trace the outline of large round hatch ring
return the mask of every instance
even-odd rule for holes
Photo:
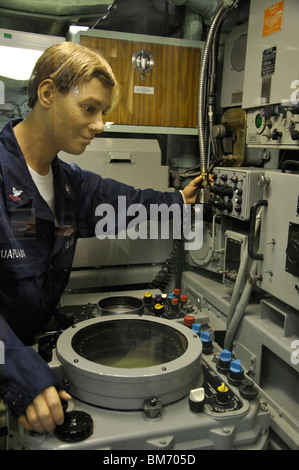
[[[157,398],[164,405],[177,401],[187,395],[191,389],[202,385],[203,377],[201,366],[202,345],[198,336],[185,326],[169,320],[149,316],[125,315],[109,316],[83,321],[69,328],[62,333],[57,342],[57,355],[63,367],[64,378],[68,381],[70,393],[78,399],[93,405],[107,408],[123,410],[136,410],[141,409],[145,399]]]

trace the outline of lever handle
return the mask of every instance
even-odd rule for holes
[[[249,231],[248,250],[248,254],[251,259],[257,260],[261,260],[264,258],[263,254],[256,253],[254,252],[255,232],[256,218],[257,210],[262,206],[268,206],[268,201],[266,200],[259,200],[254,203],[251,208],[250,215],[250,227]]]

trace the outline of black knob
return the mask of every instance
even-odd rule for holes
[[[61,426],[56,426],[54,433],[58,438],[64,441],[69,442],[78,442],[85,439],[90,436],[93,432],[93,421],[90,415],[82,411],[73,410],[69,412],[65,412],[65,417],[64,422]]]
[[[291,132],[291,136],[292,140],[298,140],[299,138],[299,131],[297,130],[292,130]]]
[[[239,390],[242,397],[243,397],[248,400],[254,400],[258,394],[258,390],[250,379],[246,378],[242,381],[242,383]]]
[[[66,313],[66,312],[64,313],[60,313],[58,317],[59,327],[64,330],[73,325],[75,321],[75,317],[73,312]]]
[[[53,334],[49,334],[41,337],[38,342],[38,352],[43,359],[48,363],[52,361],[53,351],[53,350],[56,346],[56,344],[57,340],[59,336],[58,332]]]
[[[50,342],[43,342],[38,344],[38,352],[41,357],[48,363],[52,361],[53,353],[52,346]]]
[[[231,212],[233,208],[233,204],[232,204],[231,200],[230,200],[226,202],[225,205],[225,209],[229,212]]]
[[[261,109],[260,112],[261,116],[267,118],[274,116],[275,112],[275,105],[271,105]]]
[[[227,185],[225,185],[224,188],[224,195],[229,196],[227,197],[232,198],[233,196],[233,188],[231,186]]]
[[[224,208],[224,201],[221,199],[217,199],[219,200],[215,200],[213,204],[214,206],[215,207],[220,210],[223,210]]]
[[[217,184],[216,184],[212,186],[214,187],[213,188],[212,190],[215,195],[216,195],[220,194],[221,190],[221,186]]]
[[[272,140],[277,140],[281,138],[282,137],[282,133],[280,132],[276,129],[274,129],[272,133]]]

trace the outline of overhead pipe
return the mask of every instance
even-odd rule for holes
[[[184,6],[188,8],[189,8],[202,17],[206,19],[209,19],[214,16],[217,11],[222,3],[222,0],[171,0],[171,4],[172,3],[178,6]]]
[[[184,26],[183,24],[184,31],[183,38],[189,40],[197,40],[201,41],[202,40],[203,28],[203,20],[201,16],[199,14],[188,8],[186,8],[185,13],[184,22]]]

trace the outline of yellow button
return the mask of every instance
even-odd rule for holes
[[[224,393],[228,391],[228,389],[224,383],[223,383],[218,387],[218,391],[220,392],[224,392]]]

